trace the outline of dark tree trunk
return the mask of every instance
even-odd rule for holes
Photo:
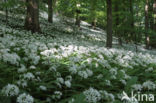
[[[149,25],[149,0],[146,0],[145,11],[145,38],[146,48],[149,49],[149,37],[148,33]]]
[[[119,16],[118,12],[119,12],[118,2],[115,2],[115,6],[114,10],[116,15],[114,16],[116,17],[115,20],[116,29],[115,32],[116,36],[118,36],[118,42],[121,47],[122,45],[122,41],[120,32],[118,32],[119,30],[118,31],[119,21]]]
[[[110,47],[112,47],[112,1],[111,0],[107,0],[107,34],[106,47],[112,48]]]
[[[130,2],[130,15],[131,13],[130,20],[130,25],[131,29],[130,33],[131,31],[131,37],[133,41],[134,35],[137,35],[135,34],[134,33],[134,17],[133,4],[133,0],[128,1]]]
[[[154,31],[156,31],[156,0],[154,0],[153,8],[154,18]]]
[[[6,23],[8,23],[8,8],[6,6],[5,11],[5,15]],[[3,1],[6,3],[7,3],[7,0]]]
[[[149,16],[149,21],[150,29],[153,30],[154,28],[153,29],[154,25],[153,10],[153,5],[154,1],[152,0],[149,2],[149,7],[148,5],[149,9],[149,14],[148,12]]]
[[[130,7],[131,19],[131,27],[134,28],[134,17],[133,4],[133,0],[130,0]]]
[[[39,17],[39,0],[26,0],[27,6],[27,13],[25,21],[25,27],[27,30],[31,30],[33,32],[40,32]]]
[[[5,16],[6,14],[6,23],[8,23],[8,9],[7,6],[5,12],[6,12]]]
[[[48,21],[51,23],[53,23],[53,1],[52,0],[48,0]]]
[[[75,25],[77,25],[80,29],[80,22],[81,22],[79,14],[80,14],[80,10],[77,9],[76,12],[76,18]]]
[[[92,28],[95,29],[96,29],[96,19],[94,19],[92,23]]]

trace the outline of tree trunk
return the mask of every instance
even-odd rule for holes
[[[148,5],[149,9],[149,14],[148,12],[149,16],[149,21],[150,29],[153,30],[154,28],[153,29],[154,25],[153,10],[153,5],[154,1],[152,0],[149,2],[149,7]]]
[[[136,35],[135,33],[134,35],[134,17],[133,4],[133,0],[128,1],[130,2],[130,12],[131,16],[130,17],[130,23],[131,31],[130,32],[132,40],[133,40],[135,34]]]
[[[8,8],[6,6],[5,10],[5,14],[6,24],[8,23]],[[7,3],[7,0],[3,1],[6,3]]]
[[[112,48],[110,47],[112,47],[112,1],[111,0],[107,0],[107,34],[106,47]]]
[[[80,14],[80,10],[77,9],[76,12],[76,18],[75,25],[79,26],[77,27],[80,28],[80,22],[81,22],[79,14]]]
[[[96,27],[96,21],[97,23],[96,16],[96,12],[97,4],[97,0],[92,0],[94,1],[91,0],[90,6],[91,6],[90,12],[91,24],[93,29],[97,28]]]
[[[119,2],[116,1],[115,4],[115,9],[114,7],[115,15],[115,23],[116,27],[115,34],[118,38],[118,43],[121,47],[122,45],[122,41],[120,32],[118,32],[119,30],[118,31],[119,21],[119,14],[118,13],[119,9],[118,4]]]
[[[149,0],[146,0],[145,11],[145,38],[146,48],[149,49],[149,38],[148,34],[149,24]]]
[[[92,23],[92,28],[95,29],[96,29],[96,22],[97,22],[95,18]]]
[[[154,18],[154,31],[156,31],[156,0],[154,0],[153,8]]]
[[[8,9],[7,6],[5,12],[6,12],[5,16],[6,14],[6,23],[8,23]]]
[[[53,1],[52,0],[48,0],[48,21],[51,23],[53,23]]]
[[[31,30],[33,32],[40,32],[39,17],[39,0],[26,0],[27,6],[27,13],[25,21],[25,27],[27,30]]]

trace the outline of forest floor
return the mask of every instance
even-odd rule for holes
[[[122,103],[121,99],[124,91],[129,94],[132,90],[137,92],[138,90],[145,94],[145,93],[156,94],[156,54],[155,50],[146,50],[142,45],[137,45],[138,49],[137,53],[135,49],[135,45],[129,44],[124,43],[122,47],[117,45],[117,40],[114,36],[113,41],[113,48],[109,49],[105,47],[106,37],[106,32],[100,28],[92,29],[89,24],[83,21],[81,23],[81,28],[79,31],[74,24],[74,20],[69,18],[54,15],[54,23],[52,24],[47,22],[47,13],[41,13],[40,24],[42,33],[32,33],[29,31],[24,30],[24,15],[15,15],[9,16],[7,24],[6,25],[5,19],[5,15],[0,14],[0,92],[0,103],[15,103],[16,100],[19,103],[26,103],[21,101],[23,97],[27,97],[23,101],[29,101],[28,103],[99,103]],[[135,103],[131,99],[127,100],[131,103]]]
[[[92,25],[84,21],[81,21],[81,23],[80,30],[78,32],[82,33],[91,37],[95,38],[97,42],[99,41],[103,43],[99,46],[105,46],[106,44],[105,45],[106,41],[106,31],[97,27],[95,28],[97,29],[94,29],[90,26]],[[113,37],[113,48],[119,48],[128,50],[132,51],[136,51],[136,47],[137,47],[137,51],[140,52],[148,52],[153,54],[156,55],[156,49],[154,48],[153,48],[150,50],[145,49],[145,45],[140,44],[140,43],[136,45],[133,43],[127,43],[124,41],[123,40],[123,44],[122,46],[118,45],[118,39],[117,37]],[[75,19],[62,16],[61,16],[58,14],[54,14],[53,21],[55,23],[61,23],[59,24],[63,26],[63,29],[65,26],[67,31],[68,30],[74,31],[74,28],[72,27],[75,27],[74,22],[75,24]],[[40,14],[44,19],[48,19],[48,14],[45,12],[41,12]]]

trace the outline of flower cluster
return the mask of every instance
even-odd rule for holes
[[[93,88],[89,88],[89,89],[83,92],[83,93],[86,97],[85,100],[90,103],[94,103],[98,102],[101,98],[101,95],[98,90],[97,90]]]
[[[16,85],[12,84],[8,84],[7,86],[3,87],[2,91],[2,95],[3,94],[6,96],[17,96],[19,93],[19,89]]]
[[[34,98],[28,94],[24,93],[22,94],[20,94],[17,98],[17,102],[20,103],[34,103]]]

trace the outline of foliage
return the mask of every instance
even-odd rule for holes
[[[128,51],[124,49],[107,49],[98,45],[99,39],[101,38],[99,34],[95,35],[94,39],[90,39],[90,38],[83,40],[83,36],[90,37],[90,31],[88,34],[79,32],[75,33],[71,31],[64,32],[69,25],[65,25],[57,23],[51,24],[41,18],[41,25],[43,29],[41,34],[37,33],[32,34],[32,33],[21,28],[14,28],[24,24],[21,19],[21,21],[13,18],[9,18],[9,24],[6,28],[3,19],[0,20],[0,31],[5,35],[2,37],[0,37],[0,57],[0,85],[1,91],[1,98],[8,98],[3,102],[6,103],[11,101],[15,102],[22,103],[22,98],[26,98],[25,101],[29,101],[29,103],[35,102],[36,103],[47,103],[51,102],[56,103],[90,103],[94,102],[99,103],[122,103],[120,95],[121,95],[123,91],[129,93],[133,90],[135,91],[139,90],[144,93],[150,91],[150,93],[155,93],[156,86],[155,77],[156,59],[155,55],[150,54],[146,52],[135,53],[134,51]],[[7,90],[11,93],[19,94],[15,96],[6,96]],[[11,87],[16,87],[19,88],[19,92]],[[96,45],[95,47],[93,42],[95,39]],[[138,89],[136,85],[141,85]],[[11,86],[7,87],[9,83]]]

